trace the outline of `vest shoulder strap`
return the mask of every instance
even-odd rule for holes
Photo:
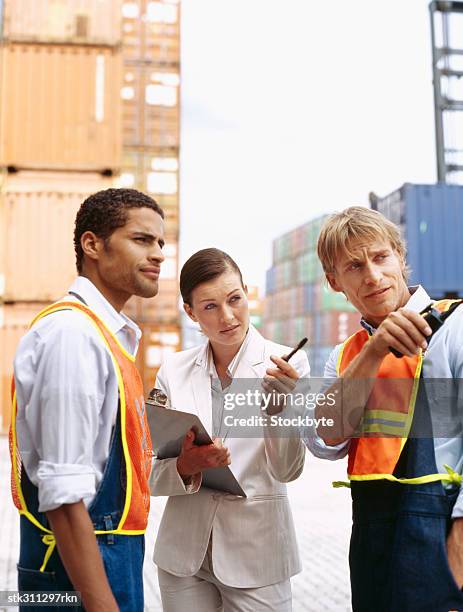
[[[419,313],[424,317],[432,332],[428,338],[428,344],[435,332],[436,332],[443,326],[447,318],[463,303],[462,299],[453,300],[445,299],[432,303]]]
[[[463,299],[445,299],[443,300],[439,300],[431,304],[426,310],[433,308],[437,309],[440,313],[440,317],[442,322],[446,320],[462,303],[463,305]]]

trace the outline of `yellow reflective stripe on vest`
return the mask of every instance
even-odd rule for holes
[[[77,308],[72,307],[68,301],[65,306],[62,306],[60,302],[55,303],[50,305],[38,313],[32,321],[29,327],[31,327],[41,318],[49,314],[59,311],[70,310],[74,310],[82,313],[83,314],[88,314],[83,311]],[[131,361],[135,363],[136,360],[134,356],[127,351],[119,340],[107,327],[103,321],[99,319],[119,348],[124,355]],[[96,325],[93,319],[87,315],[88,318],[90,318],[93,324]],[[101,336],[101,331],[98,329]],[[86,308],[90,309],[87,305]]]
[[[27,510],[27,507],[20,482],[20,475],[18,474],[17,453],[16,413],[17,411],[17,407],[16,390],[13,395],[12,406],[11,432],[12,434],[12,468],[13,476],[16,486],[16,490],[20,500],[22,508],[19,512],[20,515],[24,515],[33,525],[46,534],[42,537],[42,542],[49,547],[46,550],[42,565],[40,568],[40,572],[44,572],[49,559],[55,547],[56,542],[52,531],[46,528],[38,521],[34,515]]]
[[[18,474],[17,451],[16,413],[17,411],[17,407],[16,390],[13,395],[12,406],[11,432],[12,434],[12,455],[13,459],[12,464],[13,477],[16,485],[16,489],[22,506],[21,510],[19,510],[19,514],[24,516],[38,528],[47,534],[52,534],[52,531],[43,526],[36,518],[33,514],[29,512],[23,494],[20,482],[20,475]]]
[[[404,437],[406,431],[407,419],[407,414],[374,409],[375,410],[366,410],[361,424],[362,433],[381,433],[402,438]]]
[[[357,332],[354,332],[354,334],[352,334],[342,343],[337,360],[336,365],[336,372],[338,377],[340,377],[340,369],[344,352],[345,347],[349,341],[353,338]],[[368,340],[370,339],[369,337]]]
[[[404,434],[405,423],[401,428],[396,425],[392,425],[385,423],[370,423],[372,424],[367,424],[362,427],[362,434],[384,434],[384,437],[390,437],[403,438]]]
[[[402,484],[408,484],[417,485],[440,481],[460,485],[462,481],[462,475],[458,473],[445,463],[443,467],[447,470],[447,474],[437,473],[411,478],[398,478],[390,474],[374,474],[355,476],[349,476],[349,481],[362,481],[385,480]],[[350,487],[350,482],[342,481],[333,481],[331,485],[335,488],[346,487]]]
[[[415,408],[416,400],[419,388],[420,380],[423,364],[424,359],[423,354],[423,350],[419,348],[420,354],[419,352],[420,358],[415,373],[413,386],[411,398],[411,402],[412,410],[408,412],[407,433],[407,437],[412,425],[413,417]],[[406,440],[404,440],[402,445],[404,445]]]
[[[373,419],[378,419],[390,421],[394,421],[398,423],[402,423],[406,422],[407,417],[406,413],[397,412],[393,412],[385,410],[374,409],[370,409],[365,411],[364,418]]]

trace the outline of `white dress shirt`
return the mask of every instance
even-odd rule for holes
[[[14,361],[14,371],[18,409],[16,422],[18,445],[25,469],[31,481],[39,489],[39,510],[43,512],[54,509],[65,503],[75,503],[83,499],[87,507],[92,500],[102,476],[109,453],[112,430],[116,420],[118,405],[118,385],[110,353],[93,324],[79,312],[69,310],[51,314],[38,321],[20,341]],[[101,319],[129,353],[135,355],[141,335],[139,327],[122,313],[118,313],[87,278],[78,277],[69,290],[80,297],[95,314]],[[67,295],[62,300],[80,302],[76,296]]]
[[[428,379],[463,379],[463,309],[460,305],[450,316],[442,327],[434,334],[428,350],[424,353],[423,368],[423,378]],[[445,463],[461,474],[463,467],[463,440],[460,434],[460,437],[434,438],[435,455],[438,472],[446,474]],[[349,440],[335,446],[328,446],[317,435],[312,435],[305,440],[310,451],[317,457],[334,460],[344,457],[348,454]],[[408,288],[412,294],[405,307],[415,312],[419,312],[428,306],[432,301],[422,286]],[[336,367],[342,344],[338,344],[332,352],[326,364],[324,374],[325,379],[338,377]],[[436,414],[442,416],[445,405],[439,401],[439,397],[428,397],[432,417]],[[452,512],[454,518],[463,516],[463,487]],[[461,385],[457,385],[456,404],[456,414],[461,416],[463,412],[463,401]],[[373,333],[376,329],[369,327]],[[453,408],[449,404],[449,410]]]
[[[225,397],[229,391],[230,385],[223,387],[215,366],[212,349],[209,342],[207,348],[207,360],[209,373],[211,384],[212,414],[212,432],[213,436],[222,437],[224,426],[224,407]],[[249,329],[244,340],[236,355],[233,358],[227,368],[226,373],[230,380],[233,380],[236,371],[240,361],[241,357],[245,352],[250,340]]]

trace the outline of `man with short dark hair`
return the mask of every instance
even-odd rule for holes
[[[316,416],[333,418],[337,427],[318,427],[319,436],[307,439],[308,447],[317,456],[332,460],[349,455],[348,472],[353,502],[353,522],[350,552],[350,561],[353,609],[357,612],[384,612],[415,611],[444,612],[463,609],[463,495],[460,490],[463,455],[460,385],[456,384],[463,375],[463,310],[460,299],[432,302],[423,287],[407,287],[406,250],[398,228],[379,213],[362,207],[352,207],[330,217],[322,228],[318,242],[318,253],[328,281],[334,291],[342,292],[362,316],[360,329],[332,352],[325,368],[325,377],[337,379],[328,391],[338,398],[333,408],[318,407]],[[425,309],[431,316],[428,322],[422,315]]]
[[[87,611],[143,611],[143,580],[144,535],[149,511],[148,479],[152,458],[151,443],[145,413],[142,383],[134,362],[141,333],[137,325],[120,311],[132,295],[150,298],[157,294],[164,239],[164,213],[153,199],[133,189],[109,189],[90,196],[77,212],[74,239],[78,277],[64,299],[40,312],[19,345],[14,362],[14,392],[11,437],[13,476],[13,498],[21,514],[21,542],[18,569],[19,590],[58,591],[81,591],[83,605]]]

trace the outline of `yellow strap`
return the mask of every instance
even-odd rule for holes
[[[402,484],[408,484],[417,485],[440,481],[445,482],[452,483],[460,485],[462,481],[462,476],[446,464],[444,464],[447,474],[438,473],[412,478],[398,478],[390,474],[373,474],[353,476],[348,477],[350,481],[362,481],[385,480]],[[334,481],[331,485],[335,488],[347,487],[350,488],[350,482],[346,481]]]
[[[386,410],[376,409],[367,409],[364,413],[364,418],[371,419],[382,419],[399,423],[404,423],[407,419],[408,413],[395,412]]]
[[[95,314],[89,307],[78,302],[62,301],[64,302],[56,302],[48,306],[38,313],[29,325],[31,327],[40,319],[50,314],[61,311],[70,310],[81,312],[91,319],[95,323],[91,316],[85,311],[89,311]],[[136,360],[134,356],[127,351],[116,336],[112,333],[104,322],[96,315],[99,321],[112,338],[113,340],[118,346],[121,351],[128,359],[134,363]]]
[[[450,481],[459,484],[461,484],[462,480],[462,475],[457,472],[447,464],[443,464],[445,465],[443,466],[447,471],[450,478]]]
[[[46,568],[48,562],[54,550],[56,545],[56,541],[54,536],[51,532],[51,534],[47,534],[42,537],[42,541],[47,547],[42,565],[40,568],[40,572],[44,572]],[[118,534],[129,535],[141,535],[145,533],[144,531],[133,530],[129,531],[117,530],[111,531],[96,531],[94,532],[96,535],[112,533]]]
[[[373,423],[369,424],[362,424],[362,437],[368,438],[368,434],[381,434],[384,436],[390,436],[398,438],[402,438],[404,432],[405,426],[401,427],[382,423]]]
[[[109,530],[96,530],[94,531],[95,535],[108,535],[112,534],[119,535],[142,535],[146,533],[146,529],[144,530],[131,530],[123,529],[117,528],[119,529]]]
[[[48,547],[45,554],[43,563],[40,568],[40,572],[44,572],[47,564],[56,546],[56,542],[55,538],[53,534],[48,534],[42,537],[42,542]]]

